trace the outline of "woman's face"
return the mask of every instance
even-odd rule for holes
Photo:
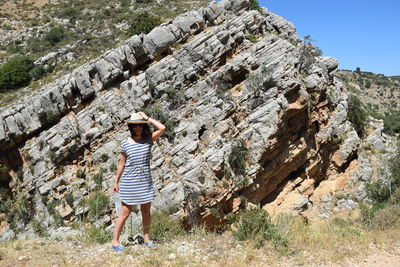
[[[143,125],[139,124],[135,124],[131,127],[133,127],[133,130],[136,136],[142,136],[143,129]]]

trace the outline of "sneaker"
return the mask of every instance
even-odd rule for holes
[[[149,248],[154,249],[156,247],[153,241],[148,241],[150,242],[144,242],[143,244]]]
[[[116,245],[115,247],[113,244],[111,248],[115,251],[117,252],[121,252],[125,250],[125,248],[121,245]]]

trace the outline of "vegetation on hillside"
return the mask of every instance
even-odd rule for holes
[[[371,201],[371,205],[361,203],[362,219],[363,223],[368,227],[372,228],[383,229],[394,228],[400,226],[400,145],[398,145],[396,155],[389,162],[389,169],[386,177],[368,183],[366,187],[367,195]]]
[[[195,9],[207,5],[207,0],[194,0],[172,1],[134,0],[127,0],[109,1],[70,0],[51,2],[41,5],[35,2],[16,1],[14,5],[8,0],[0,8],[1,17],[7,18],[7,20],[0,19],[0,28],[21,33],[25,31],[23,39],[0,39],[0,106],[6,105],[16,100],[24,91],[16,89],[30,85],[31,91],[63,74],[72,70],[83,63],[99,55],[106,50],[114,47],[134,34],[147,33],[163,21],[171,19],[188,10]],[[20,71],[21,66],[12,66],[12,73],[3,71],[3,68],[8,68],[15,56],[27,56],[31,62],[25,66],[30,70],[24,69]],[[52,52],[59,54],[40,65],[33,66],[32,62]],[[8,23],[13,19],[21,23],[18,28]],[[39,79],[41,82],[31,83]],[[17,72],[23,73],[17,76]],[[31,70],[31,74],[27,74]]]
[[[358,133],[364,134],[367,115],[377,119],[382,119],[384,122],[384,132],[387,134],[392,135],[400,133],[400,81],[399,76],[385,76],[381,74],[376,74],[369,72],[362,72],[358,67],[354,72],[350,71],[339,71],[336,75],[344,84],[351,94],[349,98],[349,119],[353,124]]]

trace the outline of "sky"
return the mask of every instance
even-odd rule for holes
[[[314,44],[322,50],[324,56],[330,56],[339,60],[339,69],[355,70],[357,66],[363,71],[368,71],[389,76],[400,75],[400,0],[285,0],[259,0],[260,6],[265,7],[271,12],[280,15],[294,24],[300,38],[310,34]]]

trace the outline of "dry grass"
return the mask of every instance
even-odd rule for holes
[[[83,240],[71,241],[37,240],[3,242],[0,250],[0,266],[24,265],[35,266],[92,266],[96,265],[101,266],[199,266],[205,265],[214,266],[282,266],[309,265],[324,264],[328,266],[335,266],[339,265],[353,266],[362,262],[377,262],[389,266],[394,266],[400,259],[400,229],[388,230],[365,230],[358,225],[349,223],[343,220],[327,221],[317,221],[306,224],[299,218],[285,217],[278,221],[283,229],[289,232],[289,249],[284,253],[275,250],[273,244],[268,243],[260,249],[255,249],[251,242],[238,242],[229,231],[219,234],[207,232],[203,229],[199,228],[187,235],[182,235],[158,245],[154,251],[142,246],[127,247],[126,251],[122,253],[112,252],[109,244],[101,245],[90,243]]]

